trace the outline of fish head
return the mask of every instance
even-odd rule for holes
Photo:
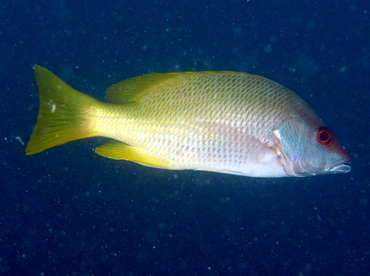
[[[281,127],[273,131],[275,148],[279,156],[279,161],[282,165],[286,173],[290,176],[309,176],[322,174],[345,173],[349,172],[351,168],[348,164],[351,159],[349,154],[341,145],[329,129],[313,111],[294,115],[289,118]]]

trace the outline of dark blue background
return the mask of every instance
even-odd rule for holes
[[[369,146],[370,6],[368,1],[285,1],[281,0],[255,1],[6,1],[0,3],[0,111],[1,117],[0,156],[0,273],[7,275],[234,275],[365,275],[370,270],[369,207]],[[93,148],[105,142],[103,138],[77,141],[31,156],[25,156],[22,141],[27,142],[34,126],[38,108],[38,96],[32,68],[35,63],[45,66],[73,86],[101,100],[105,100],[104,91],[108,86],[123,79],[144,73],[193,70],[240,70],[265,75],[296,91],[321,115],[353,157],[353,170],[348,174],[306,178],[260,179],[201,172],[185,171],[177,172],[153,169],[122,161],[113,161],[94,154]]]

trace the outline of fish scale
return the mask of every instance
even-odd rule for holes
[[[254,153],[250,148],[237,140],[243,140],[242,134],[250,135],[263,143],[268,143],[271,138],[271,132],[278,123],[284,121],[287,116],[283,109],[274,109],[274,104],[268,109],[263,108],[269,101],[276,102],[277,97],[272,94],[279,94],[279,100],[285,100],[290,96],[292,102],[301,102],[287,89],[278,85],[273,85],[268,81],[263,82],[258,79],[263,77],[243,73],[229,72],[205,72],[201,74],[186,73],[178,74],[172,79],[172,83],[165,86],[160,85],[153,87],[140,98],[132,109],[125,111],[126,117],[135,118],[129,123],[120,121],[121,112],[111,116],[118,118],[115,125],[107,125],[102,135],[120,141],[124,141],[169,162],[168,166],[174,169],[183,169],[187,168],[204,169],[218,164],[223,167],[243,166],[254,158],[248,156],[249,152]],[[122,130],[118,135],[112,135],[109,130],[118,128]],[[125,88],[123,83],[119,93],[124,93]],[[250,120],[244,118],[253,113]],[[101,121],[97,121],[96,125],[102,125]],[[217,153],[222,148],[223,155]],[[266,86],[272,86],[269,91]],[[206,146],[213,143],[213,147]],[[258,91],[267,91],[262,94]],[[215,166],[214,170],[221,169]]]
[[[156,73],[135,77],[112,85],[107,91],[107,97],[112,103],[103,103],[73,89],[46,69],[35,65],[35,75],[38,83],[40,96],[40,110],[36,125],[26,149],[26,154],[32,154],[73,140],[97,136],[107,137],[114,140],[96,148],[96,153],[111,158],[133,161],[147,166],[170,169],[192,169],[253,176],[275,177],[288,176],[302,176],[335,172],[347,172],[351,167],[343,164],[349,160],[349,155],[340,145],[315,112],[294,92],[264,77],[242,72],[224,71],[214,72]],[[330,136],[331,141],[320,141]],[[317,160],[322,160],[319,166]]]
[[[262,134],[261,129],[267,129],[269,124],[271,129],[275,128],[274,124],[278,124],[287,118],[286,107],[284,109],[284,102],[287,98],[292,96],[289,90],[281,86],[277,86],[274,91],[269,91],[264,88],[269,84],[262,85],[259,81],[251,82],[247,88],[242,85],[250,78],[263,77],[241,73],[223,72],[218,74],[212,73],[205,73],[200,76],[192,74],[183,74],[176,79],[177,85],[174,90],[167,89],[163,90],[154,88],[147,97],[141,99],[139,103],[140,107],[140,114],[136,117],[143,118],[158,118],[161,124],[172,125],[177,125],[183,121],[190,121],[199,125],[205,122],[213,124],[222,124],[234,126],[238,125],[240,130],[255,137],[261,138]],[[208,93],[214,88],[218,83],[218,88],[214,93]],[[294,97],[289,102],[299,102],[298,97]],[[279,95],[281,104],[278,108],[277,96],[273,94]],[[204,80],[200,87],[196,88],[200,82],[200,78]],[[172,121],[167,121],[168,114],[171,114]],[[188,93],[190,95],[186,97],[181,96]],[[150,120],[149,125],[154,124]],[[230,84],[224,80],[226,75],[226,79]],[[141,126],[145,121],[139,123]],[[265,91],[265,93],[260,93],[260,91]]]

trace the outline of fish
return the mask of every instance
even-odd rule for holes
[[[158,73],[151,73],[127,79],[110,86],[105,93],[110,102],[103,102],[76,90],[45,68],[35,64],[34,71],[39,93],[39,110],[37,121],[25,150],[27,155],[35,154],[45,150],[74,140],[93,137],[106,137],[112,139],[94,150],[98,154],[112,159],[132,161],[148,167],[175,170],[197,170],[255,177],[301,177],[325,174],[346,173],[351,170],[350,163],[351,157],[318,115],[304,100],[291,90],[263,76],[243,72],[229,71],[213,71]]]

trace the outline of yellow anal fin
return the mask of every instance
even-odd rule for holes
[[[143,151],[136,147],[128,145],[124,143],[116,141],[111,141],[96,148],[95,152],[103,156],[114,159],[122,159],[135,162],[145,166],[160,168],[170,169],[168,161],[166,161],[153,155],[147,153]]]

